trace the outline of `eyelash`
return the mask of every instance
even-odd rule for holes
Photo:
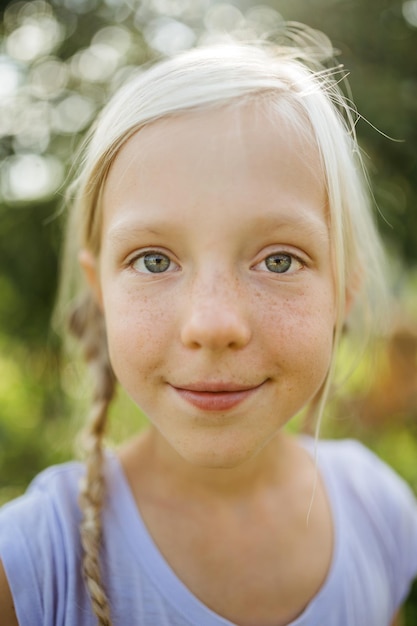
[[[163,252],[156,250],[147,250],[139,254],[129,261],[129,266],[137,272],[147,274],[162,274],[166,273],[172,265],[176,266],[176,263],[170,259],[169,255]],[[161,259],[165,259],[168,261],[168,265],[166,268],[159,271],[158,270],[154,272],[150,271],[149,268],[143,269],[138,269],[134,267],[136,263],[142,261],[147,257],[158,257]],[[158,267],[162,264],[155,262],[154,268]]]
[[[139,254],[129,261],[128,265],[136,272],[146,274],[164,274],[170,271],[175,271],[178,266],[166,253],[155,250],[147,250]],[[267,255],[260,262],[253,266],[254,269],[258,268],[261,264],[265,264],[268,273],[275,274],[292,274],[304,268],[306,264],[303,260],[296,255],[286,251],[277,251]],[[153,272],[147,267],[139,269],[134,265],[143,260],[147,257],[154,257],[153,261],[156,271]],[[277,271],[269,269],[267,265],[267,260],[275,258],[276,263],[278,260]],[[284,260],[284,271],[279,271],[279,263]],[[289,267],[285,270],[285,260],[288,260],[290,263]],[[165,259],[168,265],[163,270],[163,263]],[[292,269],[294,264],[299,267]]]
[[[264,264],[267,266],[268,259],[273,259],[273,258],[281,260],[287,259],[290,261],[290,265],[287,270],[283,271],[277,271],[269,270],[269,273],[274,274],[292,274],[299,270],[303,269],[307,264],[299,257],[287,251],[277,251],[267,255],[259,263],[254,266],[255,268],[261,266],[259,265]],[[293,268],[294,265],[298,265],[298,268]]]

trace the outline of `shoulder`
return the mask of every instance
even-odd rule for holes
[[[80,516],[77,502],[78,496],[78,484],[83,472],[81,464],[72,463],[51,468],[43,472],[33,481],[24,495],[0,508],[0,558],[3,570],[1,601],[10,607],[10,589],[20,624],[39,624],[54,623],[45,621],[47,615],[55,616],[57,609],[57,596],[64,597],[68,586],[68,577],[73,575],[80,552],[78,527]]]
[[[359,499],[364,498],[368,505],[382,506],[392,504],[396,502],[416,512],[416,499],[411,489],[407,484],[390,466],[364,445],[358,441],[351,439],[344,440],[325,440],[318,443],[318,458],[319,466],[322,458],[324,464],[331,466],[333,474],[339,485],[348,487],[351,493]]]
[[[319,440],[316,455],[318,467],[331,493],[331,499],[336,502],[343,514],[357,522],[367,522],[375,529],[382,533],[386,532],[386,539],[389,540],[389,533],[397,544],[404,538],[409,541],[408,547],[413,546],[415,550],[414,558],[417,568],[417,502],[416,497],[409,485],[386,463],[360,442],[350,439],[343,440]],[[306,437],[301,440],[313,456],[315,445],[311,437]]]
[[[367,562],[366,567],[370,567],[369,563],[378,563],[378,570],[383,569],[386,573],[389,586],[397,605],[403,601],[410,584],[417,574],[417,500],[409,485],[388,465],[364,445],[354,440],[329,441],[320,441],[318,448],[318,462],[326,482],[330,487],[332,504],[337,509],[344,531],[344,537],[351,547],[350,557],[357,550]]]
[[[38,475],[32,482],[24,495],[4,505],[0,510],[0,528],[4,531],[11,524],[14,528],[27,525],[33,519],[32,515],[36,515],[35,519],[44,518],[55,514],[53,518],[56,522],[70,512],[76,515],[77,503],[78,485],[83,473],[83,466],[78,463],[68,463],[58,466],[50,467]]]
[[[417,533],[417,503],[415,495],[408,484],[385,462],[363,444],[353,439],[343,440],[320,440],[317,447],[317,459],[318,465],[327,479],[334,485],[340,495],[344,497],[350,506],[356,506],[373,516],[377,518],[382,515],[384,520],[393,524],[401,520],[415,526]],[[311,440],[306,442],[310,450],[314,449],[314,444]]]

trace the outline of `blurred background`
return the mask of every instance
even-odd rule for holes
[[[353,97],[364,120],[358,121],[357,130],[374,190],[379,225],[390,254],[391,272],[390,279],[395,299],[395,324],[390,334],[380,342],[378,358],[363,361],[344,386],[338,400],[333,401],[322,431],[326,436],[359,438],[390,463],[417,492],[417,45],[417,0],[264,0],[236,0],[228,2],[209,0],[37,0],[0,2],[0,488],[0,503],[18,495],[41,468],[74,456],[73,439],[84,418],[88,401],[88,384],[80,366],[62,356],[59,339],[51,328],[50,321],[56,290],[63,219],[62,200],[73,157],[81,137],[109,95],[142,64],[216,38],[223,32],[252,37],[278,29],[283,20],[301,21],[328,34],[339,52],[339,59],[350,72],[349,81]],[[116,442],[143,425],[144,419],[121,393],[114,405],[111,436]],[[417,589],[408,598],[403,625],[417,625]]]

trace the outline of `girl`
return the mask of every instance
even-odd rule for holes
[[[319,419],[327,396],[342,328],[363,331],[381,310],[380,287],[383,283],[383,257],[367,201],[350,109],[337,88],[337,71],[325,70],[318,60],[328,47],[325,38],[294,26],[285,45],[231,43],[193,50],[161,63],[138,76],[109,102],[88,140],[75,189],[68,235],[65,285],[74,285],[74,274],[68,275],[78,256],[84,279],[69,323],[80,340],[94,376],[94,399],[86,438],[87,468],[75,463],[49,469],[36,479],[25,496],[3,508],[0,518],[0,611],[3,625],[89,626],[96,624],[155,626],[389,626],[417,571],[417,506],[409,490],[390,469],[355,441],[322,441],[315,447],[311,438],[290,436],[283,426],[306,407]],[[103,451],[106,418],[117,380],[149,417],[150,427],[115,452]]]

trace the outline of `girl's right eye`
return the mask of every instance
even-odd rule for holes
[[[131,267],[136,271],[142,273],[150,273],[157,274],[175,270],[178,266],[164,253],[152,251],[143,253],[131,261]]]

